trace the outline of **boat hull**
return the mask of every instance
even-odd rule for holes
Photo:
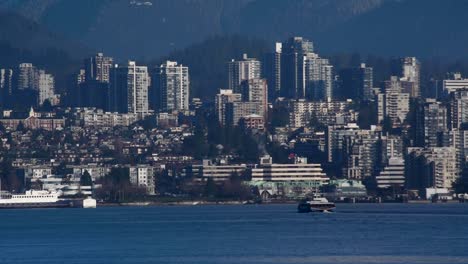
[[[69,201],[58,201],[60,202],[50,203],[1,203],[0,205],[0,209],[12,209],[31,208],[63,208],[74,207],[73,203]]]
[[[69,200],[60,200],[56,202],[41,202],[33,203],[29,202],[25,203],[0,203],[0,209],[15,209],[38,208],[96,208],[96,204],[94,199],[86,199],[82,200],[78,199],[71,199]]]
[[[334,211],[336,207],[335,204],[331,203],[320,204],[300,203],[297,208],[299,213],[303,213],[320,212],[330,212]]]

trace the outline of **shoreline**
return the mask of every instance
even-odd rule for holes
[[[272,201],[268,202],[256,203],[248,201],[188,201],[166,202],[158,202],[150,201],[148,202],[136,202],[114,203],[98,203],[98,207],[135,207],[168,206],[202,206],[225,205],[270,205],[297,204],[299,201]],[[433,202],[429,200],[413,200],[415,201],[399,202],[358,202],[354,203],[350,202],[334,202],[337,204],[410,204],[414,205],[427,204],[460,204],[465,202],[454,200],[455,201],[437,202]]]

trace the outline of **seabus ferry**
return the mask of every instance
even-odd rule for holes
[[[314,194],[312,198],[313,199],[307,199],[300,202],[297,209],[299,213],[320,212],[332,212],[336,207],[334,203],[329,201],[324,197],[319,194]]]

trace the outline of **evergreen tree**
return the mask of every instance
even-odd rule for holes
[[[80,185],[83,186],[92,186],[93,184],[92,178],[88,171],[86,169],[85,172],[81,175],[80,180]]]
[[[212,198],[212,197],[216,197],[217,193],[217,187],[213,179],[212,178],[208,178],[208,179],[205,186],[204,191],[204,196]]]

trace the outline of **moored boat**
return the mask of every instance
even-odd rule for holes
[[[40,190],[29,190],[22,194],[13,194],[6,192],[0,191],[0,209],[30,208],[72,208],[70,207],[79,208],[96,208],[96,200],[91,198],[81,199],[59,199],[59,193]]]
[[[0,208],[37,208],[60,207],[70,207],[69,203],[64,201],[60,201],[58,197],[58,193],[54,192],[42,191],[33,190],[29,190],[22,194],[12,194],[5,192],[0,192]]]

